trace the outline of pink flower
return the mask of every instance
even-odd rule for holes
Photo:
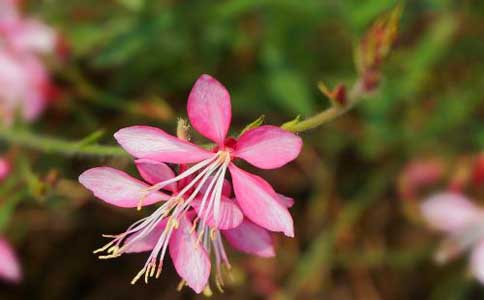
[[[4,0],[0,1],[0,20],[14,20],[18,19],[19,16],[17,6],[18,8],[19,1],[17,0]]]
[[[231,120],[231,110],[230,95],[223,85],[209,75],[202,75],[196,82],[189,96],[187,108],[189,118],[193,127],[202,135],[216,143],[216,147],[210,151],[197,146],[189,142],[170,135],[158,128],[146,126],[135,126],[122,129],[115,133],[115,138],[127,152],[139,159],[148,159],[160,162],[184,164],[195,164],[173,179],[156,183],[151,190],[160,189],[167,185],[190,176],[195,172],[200,172],[209,176],[210,192],[211,197],[202,203],[202,210],[212,210],[215,222],[220,222],[221,190],[227,169],[230,171],[236,199],[245,216],[254,223],[270,231],[281,232],[290,237],[294,236],[293,221],[287,209],[281,202],[280,197],[274,190],[269,183],[260,177],[249,173],[241,169],[234,164],[234,159],[242,159],[256,167],[264,169],[273,169],[278,168],[293,160],[299,155],[302,145],[302,140],[294,134],[278,127],[265,125],[246,131],[237,139],[227,136]],[[193,181],[196,186],[202,186],[205,182],[201,177]]]
[[[4,238],[0,237],[0,278],[13,283],[18,283],[22,278],[19,261],[16,256],[14,251],[10,245]]]
[[[42,22],[38,20],[21,17],[18,11],[18,1],[6,0],[2,0],[0,7],[1,12],[0,15],[0,36],[4,43],[4,47],[8,48],[16,53],[29,54],[35,53],[40,54],[46,54],[51,53],[55,50],[58,39],[56,32],[51,28]]]
[[[37,20],[22,18],[17,10],[18,1],[2,0],[0,4],[0,107],[0,114],[6,125],[11,124],[18,111],[24,120],[29,121],[35,120],[45,108],[51,87],[48,74],[38,55],[52,53],[57,43],[57,35],[51,28]]]
[[[15,114],[19,111],[20,115],[24,120],[31,121],[35,120],[42,112],[46,106],[47,98],[46,98],[50,85],[47,72],[44,67],[36,57],[30,55],[20,56],[4,49],[0,49],[0,87],[0,115],[7,126],[11,124],[15,118]]]
[[[169,252],[178,273],[190,287],[198,293],[206,287],[211,270],[210,253],[214,253],[216,266],[216,278],[220,278],[220,268],[222,263],[229,265],[221,239],[222,235],[226,237],[229,243],[239,250],[261,256],[273,256],[274,252],[268,230],[284,232],[287,236],[293,236],[293,224],[288,208],[295,202],[290,198],[276,193],[266,181],[239,168],[232,162],[236,158],[241,158],[258,167],[267,169],[279,167],[295,159],[301,150],[302,142],[296,135],[273,126],[264,126],[246,131],[238,140],[226,137],[231,116],[229,95],[223,86],[208,75],[203,75],[196,83],[189,97],[188,110],[192,125],[204,135],[216,142],[216,146],[211,152],[153,127],[137,126],[122,129],[115,134],[115,138],[130,153],[137,158],[135,162],[138,170],[146,183],[136,179],[121,171],[107,167],[92,168],[80,175],[79,181],[97,197],[113,205],[124,207],[140,207],[163,201],[162,205],[149,216],[131,225],[124,233],[112,236],[112,241],[97,251],[109,253],[99,258],[115,258],[125,253],[151,251],[145,265],[134,279],[133,283],[143,276],[146,282],[151,277],[160,275],[165,254]],[[236,201],[231,198],[232,190],[231,184],[225,179],[227,169],[231,172]],[[179,164],[179,175],[175,174],[165,163]]]
[[[481,283],[484,283],[484,210],[476,206],[466,197],[457,193],[447,192],[434,195],[425,200],[421,207],[421,211],[424,218],[430,226],[449,235],[437,253],[436,258],[437,262],[444,263],[460,254],[464,251],[471,250],[470,267],[473,274]]]
[[[11,171],[11,166],[10,162],[6,159],[4,158],[0,158],[0,181],[2,181],[6,178],[7,178]]]
[[[436,159],[422,159],[413,161],[406,165],[401,174],[399,180],[399,190],[401,198],[408,200],[415,199],[421,190],[439,181],[442,177],[444,173],[444,167],[442,162]]]

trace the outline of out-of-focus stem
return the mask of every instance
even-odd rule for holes
[[[334,104],[330,107],[315,115],[304,120],[296,122],[289,122],[282,125],[281,127],[286,130],[293,132],[301,132],[315,128],[327,123],[333,120],[342,115],[354,107],[362,98],[364,92],[361,81],[358,80],[353,86],[351,90],[348,95],[347,103],[343,105]]]
[[[86,156],[128,156],[128,154],[120,148],[115,146],[87,145],[83,142],[73,141],[66,141],[61,139],[39,135],[26,131],[20,131],[8,129],[0,129],[0,140],[10,143],[41,151],[49,153],[55,153],[67,156],[81,155]]]

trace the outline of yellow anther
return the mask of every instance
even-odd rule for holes
[[[214,294],[213,293],[209,285],[207,283],[207,286],[205,287],[203,291],[203,295],[206,297],[210,297]]]
[[[219,290],[220,293],[224,293],[223,286],[223,281],[220,275],[216,276],[220,278],[216,278],[215,282],[218,290]]]
[[[167,224],[169,225],[166,227],[171,228],[178,229],[179,225],[179,222],[175,219],[170,217]]]
[[[178,285],[177,287],[177,291],[180,292],[186,284],[186,281],[185,280],[181,280]]]
[[[191,227],[190,233],[193,233],[196,229],[197,224],[198,224],[199,219],[198,215],[194,220],[193,222],[192,229]]]
[[[142,196],[138,202],[137,209],[139,212],[142,208],[143,204],[145,197],[146,199],[147,194],[146,194]]]
[[[213,228],[211,228],[210,231],[210,237],[212,241],[216,240],[217,236],[217,230]]]
[[[142,277],[145,272],[145,268],[144,268],[140,270],[136,276],[132,279],[131,284],[133,285]]]

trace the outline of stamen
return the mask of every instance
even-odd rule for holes
[[[186,281],[185,280],[181,280],[178,285],[177,287],[177,291],[180,292],[186,284]]]
[[[155,191],[161,189],[169,184],[176,182],[193,174],[199,170],[213,162],[215,160],[219,158],[219,153],[216,153],[215,155],[210,158],[198,163],[182,173],[175,177],[165,181],[161,182],[158,183],[146,189],[146,191],[150,191],[148,192]]]

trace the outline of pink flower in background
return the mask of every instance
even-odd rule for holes
[[[50,84],[48,74],[45,68],[37,58],[29,55],[23,56],[19,56],[11,52],[4,49],[0,49],[0,116],[7,125],[12,123],[17,113],[26,121],[33,121],[42,113],[47,103],[47,98]]]
[[[0,20],[3,21],[7,20],[10,21],[17,20],[19,17],[18,10],[19,0],[1,0],[0,3]]]
[[[50,27],[37,20],[22,18],[17,9],[18,1],[2,0],[0,6],[0,50],[0,116],[8,126],[12,123],[17,113],[26,121],[33,121],[39,116],[46,106],[51,86],[47,70],[37,55],[53,53],[57,43],[57,35]]]
[[[422,189],[438,182],[444,176],[444,165],[439,159],[420,159],[419,160],[415,160],[406,165],[399,177],[399,190],[400,196],[404,199],[409,200],[417,198]]]
[[[11,170],[11,166],[10,162],[6,159],[4,158],[0,158],[0,181],[2,181],[10,174]]]
[[[444,263],[454,258],[463,252],[469,250],[471,251],[470,266],[473,275],[482,283],[484,283],[484,209],[475,205],[466,197],[457,193],[446,192],[434,195],[425,200],[421,206],[422,215],[429,225],[435,229],[447,234],[447,238],[443,243],[436,255],[437,262]]]
[[[14,251],[8,242],[4,238],[0,236],[0,279],[2,279],[14,283],[18,283],[22,278],[22,276],[19,262],[16,256]]]
[[[282,204],[281,196],[276,193],[269,183],[260,177],[242,170],[233,163],[234,159],[242,159],[259,168],[266,169],[278,168],[293,160],[299,155],[302,145],[302,140],[294,134],[274,126],[262,126],[244,132],[237,140],[227,136],[231,120],[231,110],[230,95],[223,85],[209,75],[202,75],[196,82],[190,93],[187,106],[188,116],[193,127],[202,135],[215,142],[216,146],[210,151],[197,146],[189,142],[170,135],[158,128],[147,126],[135,126],[122,129],[115,134],[115,138],[128,153],[139,159],[148,159],[160,162],[184,164],[196,163],[175,178],[154,184],[151,190],[158,190],[171,183],[182,180],[198,171],[206,176],[192,180],[196,186],[204,185],[208,178],[210,197],[201,203],[201,210],[213,211],[215,224],[219,222],[223,181],[228,168],[232,176],[232,183],[237,201],[245,216],[254,223],[271,231],[281,232],[290,237],[294,236],[293,221],[286,207]]]

